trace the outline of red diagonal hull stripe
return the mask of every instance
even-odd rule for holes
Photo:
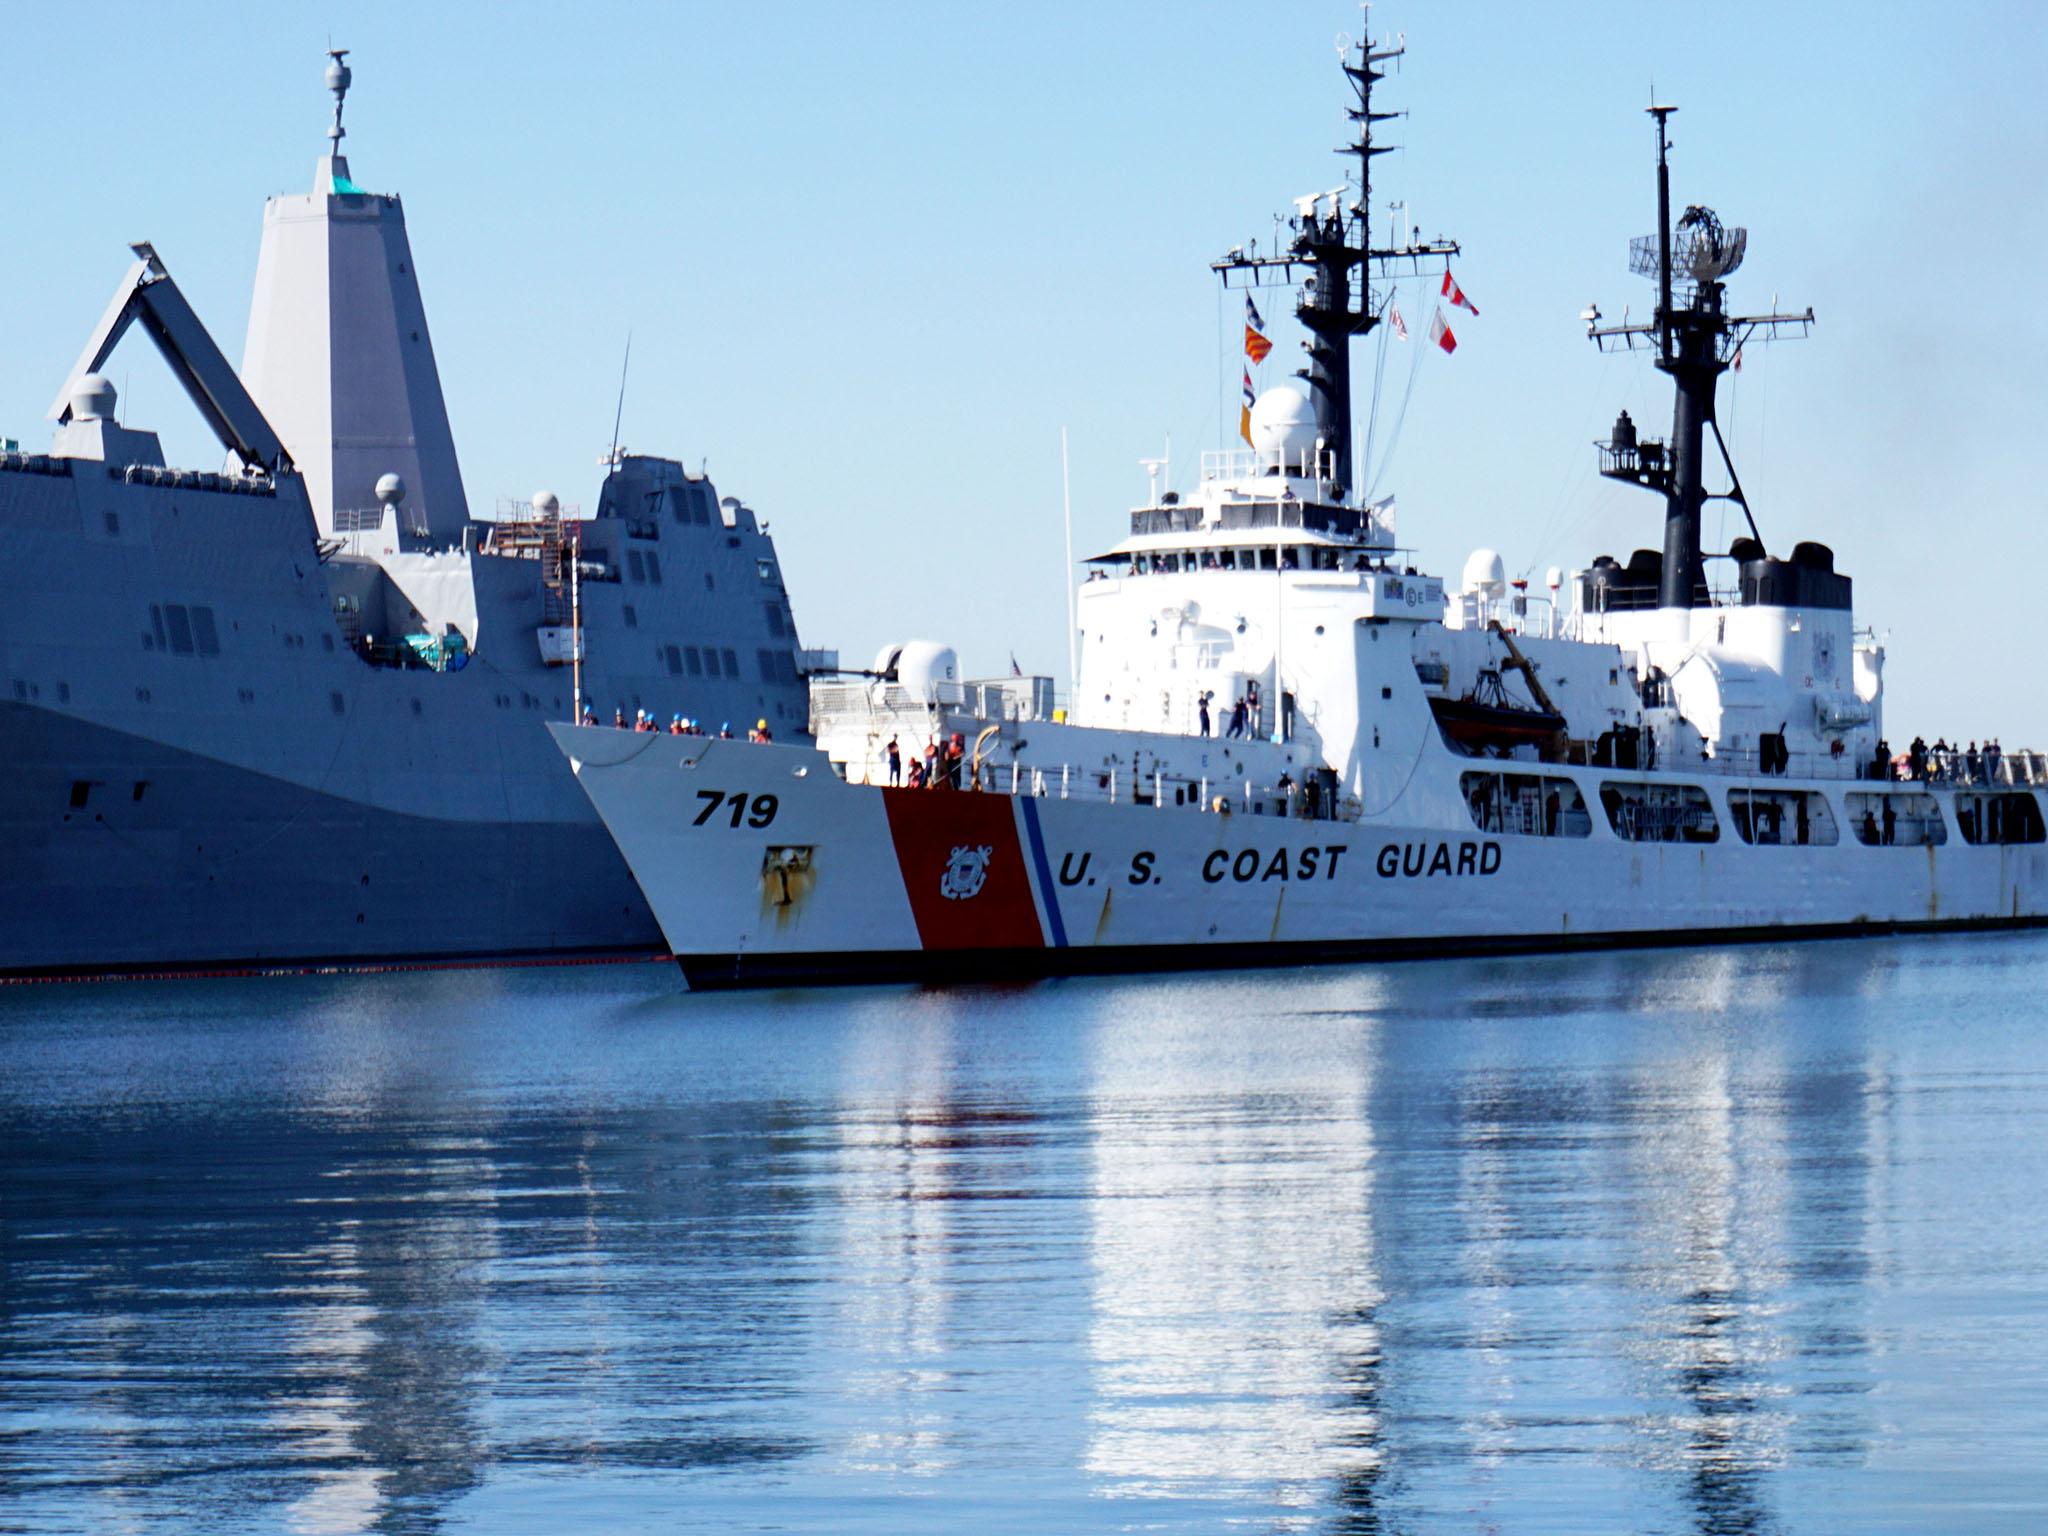
[[[1044,943],[1010,798],[964,790],[881,790],[904,886],[924,950],[1038,948]],[[964,870],[979,862],[982,876],[973,894],[947,895],[949,869]],[[956,893],[975,883],[971,876],[951,882]]]

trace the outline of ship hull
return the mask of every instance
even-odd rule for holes
[[[1441,814],[1319,821],[1042,797],[847,786],[818,751],[660,738],[642,743],[608,732],[551,727],[638,879],[690,986],[705,988],[882,980],[996,980],[1063,975],[2030,926],[2048,921],[2048,846],[1985,846],[1747,845],[1725,823],[1715,843],[1625,841],[1603,825],[1578,838],[1486,833]],[[1423,776],[1456,776],[1464,761],[1444,753]],[[1588,802],[1597,803],[1601,770],[1577,770]],[[1872,787],[1851,782],[1814,787],[1834,795]]]
[[[0,917],[0,976],[102,975],[424,962],[647,956],[661,951],[660,935],[624,863],[600,824],[566,801],[560,819],[457,819],[399,812],[255,771],[191,750],[39,708],[0,705],[0,739],[7,743],[10,770],[0,781]]]

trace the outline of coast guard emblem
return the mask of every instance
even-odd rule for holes
[[[988,844],[974,847],[955,846],[940,882],[940,892],[946,899],[957,901],[971,899],[981,891],[986,881],[988,865],[993,850]]]

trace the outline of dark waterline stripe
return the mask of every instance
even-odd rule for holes
[[[2010,931],[2048,928],[2048,916],[1742,927],[1719,930],[1680,929],[1571,935],[1423,937],[1351,940],[1090,946],[1035,949],[924,951],[897,950],[679,955],[675,957],[692,991],[809,985],[853,985],[898,982],[950,984],[1032,981],[1071,976],[1268,968],[1463,957],[1660,948],[1696,948],[1899,935]]]

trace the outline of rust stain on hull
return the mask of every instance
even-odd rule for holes
[[[760,880],[761,910],[779,925],[786,925],[796,916],[815,887],[814,849],[809,846],[770,846],[764,855]]]

